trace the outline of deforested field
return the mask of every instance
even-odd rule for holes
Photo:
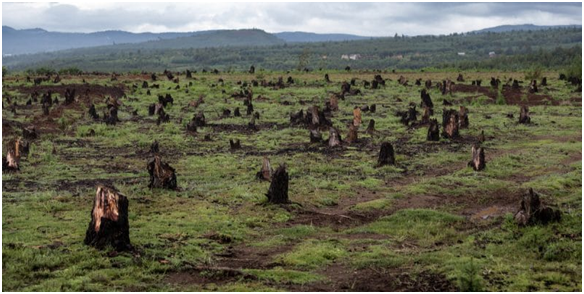
[[[48,76],[4,75],[2,93],[3,172],[2,177],[2,291],[276,291],[582,291],[582,81],[560,79],[560,72],[545,72],[532,83],[523,72],[431,72],[347,71],[277,72],[166,72],[134,74],[89,73],[73,76]]]

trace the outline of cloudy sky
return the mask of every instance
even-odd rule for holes
[[[41,28],[51,31],[74,32],[88,32],[108,30],[124,30],[134,32],[160,32],[177,31],[181,32],[218,29],[260,28],[269,32],[296,31],[304,31],[320,33],[346,33],[370,36],[391,36],[396,33],[408,35],[433,34],[446,34],[454,32],[463,32],[506,24],[564,25],[569,24],[582,24],[582,3],[438,3],[362,3],[216,3],[95,3],[2,3],[2,24],[19,29],[32,28]]]

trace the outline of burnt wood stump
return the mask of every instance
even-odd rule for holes
[[[444,110],[443,113],[443,119],[442,124],[443,130],[442,135],[444,138],[453,139],[459,137],[459,115],[457,111],[452,109],[450,110]]]
[[[161,157],[158,155],[156,155],[148,161],[147,165],[147,169],[150,175],[150,179],[149,188],[161,188],[175,190],[177,187],[177,181],[175,171],[170,165],[161,161]]]
[[[520,124],[529,124],[531,121],[529,113],[529,109],[528,106],[522,106],[520,110],[520,114],[519,121]]]
[[[23,138],[27,140],[34,140],[38,138],[38,134],[36,130],[35,126],[27,126],[29,127],[24,127],[22,130],[23,134]]]
[[[466,107],[462,106],[460,106],[459,115],[459,129],[469,128],[468,110]]]
[[[385,142],[381,144],[377,165],[379,167],[386,165],[395,165],[395,158],[394,149],[392,145],[388,142]]]
[[[273,174],[271,183],[267,194],[268,202],[276,204],[285,204],[290,203],[288,196],[289,175],[286,171],[285,165],[280,165]]]
[[[430,124],[428,130],[427,137],[427,141],[438,141],[440,140],[439,125],[437,119],[430,119],[429,124]]]
[[[375,132],[376,131],[375,128],[375,121],[372,119],[371,119],[368,124],[368,126],[366,130],[366,133],[370,134]]]
[[[519,210],[515,214],[514,218],[517,224],[521,226],[525,226],[539,223],[544,224],[555,221],[561,221],[561,213],[559,210],[555,210],[542,204],[538,194],[534,192],[531,187],[526,194],[524,194],[521,201]]]
[[[472,159],[473,160],[469,161],[468,166],[472,167],[474,171],[479,171],[483,170],[486,166],[485,156],[484,154],[484,150],[483,148],[478,146],[479,145],[473,145],[472,148]]]
[[[230,149],[233,150],[241,149],[241,144],[239,139],[238,139],[235,141],[234,141],[231,139],[229,140],[230,144]]]
[[[104,249],[107,245],[111,245],[115,250],[120,251],[132,250],[133,248],[130,242],[129,233],[128,206],[128,202],[127,198],[114,188],[102,185],[98,185],[91,214],[91,220],[87,229],[84,244],[95,247],[99,249]]]
[[[91,104],[88,112],[91,117],[95,120],[98,120],[99,119],[99,115],[97,114],[96,109],[94,104]]]
[[[322,142],[322,135],[318,129],[312,129],[314,130],[310,130],[310,142],[313,143],[318,143]]]
[[[329,138],[328,143],[329,147],[333,147],[340,146],[342,142],[342,140],[339,132],[336,128],[332,127],[330,127],[329,130]]]
[[[346,140],[346,142],[350,144],[350,143],[357,142],[358,138],[358,136],[357,127],[353,125],[350,125]]]

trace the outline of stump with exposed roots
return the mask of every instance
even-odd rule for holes
[[[388,142],[384,142],[381,146],[378,159],[377,166],[380,167],[386,165],[395,165],[395,158],[394,149],[392,145]]]
[[[555,210],[542,204],[538,194],[534,192],[531,187],[528,192],[523,196],[520,205],[520,209],[516,213],[514,217],[517,224],[521,226],[525,226],[539,223],[544,224],[555,221],[561,221],[561,213],[559,210]]]
[[[274,172],[267,157],[264,157],[262,161],[262,166],[260,170],[256,175],[256,178],[262,180],[271,181]]]
[[[102,249],[110,245],[118,251],[132,250],[133,248],[130,242],[129,233],[128,208],[128,202],[127,198],[114,188],[102,185],[99,185],[94,199],[93,208],[91,214],[91,220],[87,229],[84,244]]]
[[[148,171],[150,176],[149,188],[159,188],[175,190],[177,189],[177,181],[175,171],[170,165],[161,161],[161,157],[158,155],[156,155],[148,161],[147,166]]]
[[[520,110],[520,114],[519,121],[520,124],[529,124],[531,121],[529,113],[529,109],[528,106],[522,106]]]
[[[473,145],[472,148],[472,159],[468,164],[468,166],[472,167],[474,171],[479,171],[483,170],[486,166],[485,156],[484,154],[484,150],[483,148],[478,146],[479,145]]]
[[[288,196],[288,192],[289,178],[285,165],[280,165],[277,169],[273,174],[271,183],[267,194],[268,202],[276,204],[285,204],[290,203]]]

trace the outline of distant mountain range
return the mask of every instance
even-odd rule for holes
[[[576,28],[581,28],[581,25],[561,25],[545,26],[541,26],[530,24],[525,24],[521,25],[505,25],[488,28],[483,29],[470,32],[471,33],[482,33],[491,32],[496,33],[514,31],[529,31],[542,30],[558,28],[567,28],[571,27]]]
[[[79,48],[106,46],[119,49],[136,47],[135,43],[141,43],[140,48],[149,49],[175,49],[234,46],[266,46],[290,43],[333,42],[373,39],[372,37],[344,34],[321,34],[306,32],[284,32],[271,34],[258,29],[226,30],[215,30],[179,33],[175,32],[163,33],[134,33],[123,31],[108,31],[89,33],[74,33],[50,32],[43,29],[27,29],[19,30],[6,26],[2,26],[2,50],[3,56],[49,52]],[[563,26],[539,26],[528,24],[524,25],[506,25],[470,32],[474,33],[499,32],[531,30],[539,30],[562,27],[581,27],[581,25]]]

